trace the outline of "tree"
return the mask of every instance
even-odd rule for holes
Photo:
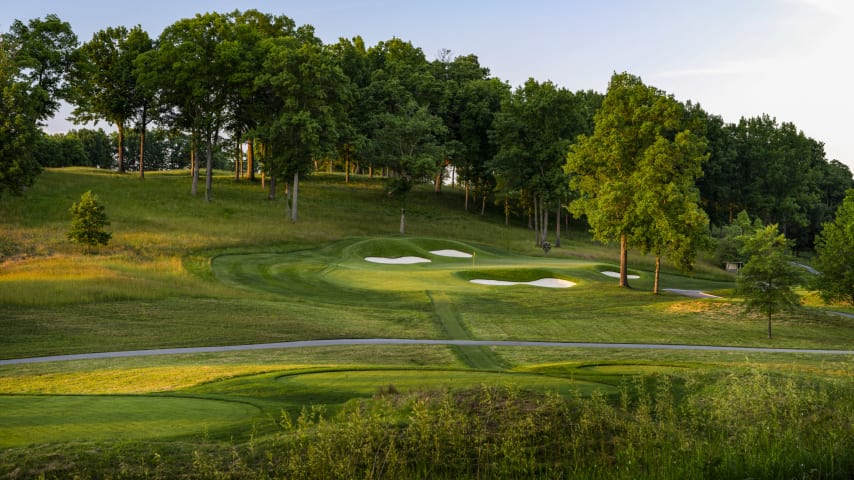
[[[745,309],[749,311],[758,310],[767,316],[767,338],[772,339],[771,323],[772,315],[779,312],[792,310],[800,306],[800,299],[793,289],[802,281],[802,269],[792,263],[789,253],[790,245],[784,234],[780,234],[776,223],[756,230],[754,234],[746,239],[742,252],[747,260],[737,281],[737,292],[745,297]]]
[[[817,237],[815,243],[817,255],[815,266],[820,273],[815,279],[815,287],[825,302],[842,301],[854,306],[854,189],[850,189],[836,212],[834,220],[823,225],[823,229]]]
[[[690,175],[678,175],[682,179],[692,177],[697,159],[697,138],[687,129],[685,107],[663,92],[643,84],[640,78],[626,73],[613,75],[601,108],[596,112],[594,134],[580,136],[567,155],[565,168],[570,186],[579,196],[570,203],[570,209],[577,215],[585,215],[595,239],[605,242],[620,239],[620,287],[627,287],[627,253],[633,231],[649,220],[652,214],[639,209],[636,195],[644,190],[655,191],[667,185],[667,178],[659,178],[655,171],[645,172],[644,162],[655,168],[680,169],[673,156],[657,154],[670,150],[689,159],[687,171]],[[649,243],[646,238],[637,238],[642,245]],[[656,161],[662,162],[660,166],[654,167]]]
[[[51,14],[42,19],[32,19],[26,24],[17,19],[11,25],[9,33],[2,36],[2,44],[11,57],[14,67],[12,71],[17,79],[28,85],[30,98],[34,102],[38,122],[47,120],[58,111],[61,99],[70,99],[70,89],[67,74],[74,62],[78,40],[69,23],[62,21],[57,15]]]
[[[708,215],[699,207],[699,192],[696,186],[696,180],[702,173],[701,165],[707,157],[705,153],[705,140],[688,130],[677,134],[671,142],[662,136],[645,151],[638,163],[636,184],[645,186],[636,190],[634,200],[637,220],[631,232],[634,244],[639,246],[643,253],[652,252],[656,257],[653,293],[659,294],[661,257],[666,256],[686,271],[692,267],[699,246],[703,245],[708,237],[709,227]]]
[[[189,19],[182,19],[165,28],[158,39],[158,48],[140,55],[137,64],[140,71],[140,80],[146,87],[160,92],[161,102],[171,110],[165,117],[176,128],[191,132],[205,148],[206,167],[205,190],[205,200],[210,202],[212,195],[213,158],[221,130],[227,123],[232,113],[228,107],[233,95],[231,74],[239,60],[240,50],[235,48],[232,38],[232,23],[227,15],[216,13],[208,13]],[[197,190],[199,161],[194,168],[191,192],[195,195]]]
[[[437,116],[430,114],[425,106],[420,106],[412,99],[399,113],[385,113],[380,116],[381,128],[375,132],[375,137],[372,142],[375,153],[380,160],[395,172],[396,177],[390,178],[388,188],[389,194],[401,199],[400,234],[405,234],[405,219],[406,197],[414,184],[429,179],[435,171],[435,159],[443,154],[438,141],[445,132],[445,127]]]
[[[86,191],[81,197],[80,202],[75,202],[70,209],[72,220],[71,228],[67,234],[68,239],[74,242],[84,244],[89,252],[93,246],[106,245],[111,238],[111,234],[103,229],[111,224],[110,223],[104,211],[104,206],[100,205],[98,201],[98,197],[90,191]]]
[[[32,149],[37,143],[41,135],[38,128],[42,122],[54,115],[58,109],[60,100],[68,97],[66,75],[78,41],[68,22],[63,22],[55,15],[48,15],[44,20],[34,19],[25,24],[19,20],[14,20],[9,32],[0,36],[0,197],[7,191],[17,194],[33,182],[42,169],[33,157]]]
[[[506,189],[524,192],[523,198],[533,213],[535,236],[535,243],[539,248],[546,239],[549,208],[559,206],[566,190],[567,179],[562,168],[570,145],[577,135],[584,132],[583,111],[575,94],[550,82],[541,83],[529,78],[524,85],[516,89],[502,105],[501,110],[495,117],[492,135],[498,148],[490,166],[502,177]]]
[[[295,37],[270,38],[264,42],[267,51],[263,67],[263,73],[257,77],[258,86],[264,91],[269,104],[263,110],[256,131],[258,137],[265,145],[265,168],[272,178],[284,178],[293,177],[291,219],[296,223],[298,216],[298,189],[300,174],[309,174],[312,168],[312,160],[333,151],[338,137],[338,128],[344,121],[346,105],[350,100],[348,80],[331,54],[314,35],[312,28],[304,26],[299,28]]]
[[[7,191],[17,195],[26,187],[32,184],[41,169],[33,154],[33,149],[40,135],[37,126],[37,108],[30,99],[29,90],[26,84],[15,79],[16,68],[6,48],[0,48],[0,198]],[[6,42],[0,42],[0,47],[6,47]]]
[[[73,118],[78,122],[97,122],[102,119],[114,124],[118,133],[118,170],[123,173],[126,167],[124,159],[125,147],[124,143],[125,131],[128,121],[137,113],[143,121],[146,117],[151,94],[141,87],[134,64],[138,56],[153,48],[152,42],[146,33],[138,25],[129,31],[124,26],[112,27],[96,32],[91,40],[80,47],[78,59],[73,69],[74,85],[74,102],[76,106],[73,112]],[[140,176],[144,170],[141,163]]]

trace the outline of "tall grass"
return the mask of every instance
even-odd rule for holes
[[[179,445],[171,455],[158,450],[157,444],[140,444],[117,465],[100,471],[100,475],[127,478],[197,478],[380,479],[572,478],[663,479],[708,478],[799,478],[848,479],[854,472],[854,388],[851,383],[814,381],[753,371],[740,374],[647,375],[627,384],[619,397],[539,394],[510,387],[482,387],[468,390],[397,394],[393,386],[382,390],[371,400],[355,401],[333,414],[320,407],[305,407],[298,416],[282,415],[280,433],[268,438],[251,437],[247,443]],[[87,470],[102,457],[82,449],[71,465],[51,465],[40,470],[47,478],[70,477]]]

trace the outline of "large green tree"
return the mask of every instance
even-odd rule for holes
[[[8,33],[0,35],[0,197],[6,192],[19,193],[26,187],[32,184],[41,169],[32,152],[41,135],[38,130],[41,123],[54,115],[59,108],[60,100],[68,98],[68,85],[66,75],[77,45],[77,39],[68,23],[62,21],[55,15],[49,15],[43,19],[34,19],[25,24],[18,19],[13,22]]]
[[[854,188],[847,192],[844,200],[837,210],[833,221],[824,224],[823,229],[816,239],[815,244],[817,255],[815,265],[820,274],[816,278],[815,286],[825,301],[842,301],[854,306]]]
[[[652,252],[656,258],[653,293],[658,295],[660,287],[661,256],[667,257],[683,269],[690,269],[693,265],[698,249],[706,244],[705,240],[709,235],[709,218],[699,205],[699,192],[696,186],[696,180],[702,173],[701,165],[707,157],[705,153],[706,141],[689,130],[679,132],[672,140],[661,137],[645,151],[638,163],[634,182],[643,187],[635,190],[634,205],[636,218],[630,234],[635,245],[639,246],[643,253]]]
[[[440,139],[446,134],[446,128],[440,118],[430,113],[426,106],[418,105],[414,100],[403,106],[400,111],[383,113],[379,119],[381,127],[376,132],[371,144],[379,159],[392,170],[394,176],[389,179],[389,194],[401,199],[400,234],[405,234],[405,215],[407,194],[416,183],[426,181],[435,173],[436,158],[441,158],[443,154]]]
[[[697,176],[696,167],[701,158],[698,137],[691,133],[684,106],[658,89],[645,85],[638,76],[623,73],[612,76],[603,104],[594,117],[595,127],[593,135],[582,135],[567,153],[565,166],[571,188],[579,195],[569,205],[574,214],[586,216],[595,239],[605,242],[620,240],[620,286],[627,287],[627,251],[632,242],[658,250],[669,241],[677,238],[670,235],[679,232],[674,221],[663,222],[661,226],[650,229],[643,226],[654,217],[678,219],[679,215],[691,211],[692,195],[687,182]],[[647,190],[653,192],[669,187],[684,208],[673,208],[663,205],[653,208],[638,194]],[[638,238],[631,238],[638,228],[644,231]],[[693,219],[689,230],[693,230],[700,219]],[[683,170],[680,160],[686,162]]]
[[[96,122],[105,120],[113,124],[116,128],[119,140],[117,154],[119,172],[124,172],[126,165],[124,156],[125,152],[124,137],[128,122],[135,114],[145,118],[152,94],[140,84],[134,62],[137,57],[153,48],[152,41],[141,27],[137,26],[130,30],[123,26],[107,28],[96,32],[91,40],[83,44],[80,48],[78,58],[73,70],[74,100],[76,107],[73,112],[74,119],[78,122]],[[143,162],[140,162],[140,176],[144,171]]]
[[[148,87],[159,91],[162,103],[171,111],[164,117],[175,128],[190,131],[204,148],[206,162],[205,199],[210,202],[212,195],[213,157],[220,138],[220,134],[233,112],[228,108],[233,95],[232,74],[240,60],[240,49],[234,47],[232,29],[233,23],[229,15],[217,13],[207,13],[180,20],[165,28],[158,39],[158,48],[139,56],[138,62],[141,67],[140,80]],[[196,195],[199,171],[199,162],[195,161],[191,192]]]
[[[32,149],[39,137],[37,125],[38,107],[30,100],[28,84],[15,79],[16,68],[6,48],[0,48],[0,198],[7,190],[15,195],[33,183],[41,168],[33,155]],[[2,47],[7,46],[2,42]]]
[[[742,252],[747,259],[738,279],[737,292],[745,297],[745,309],[749,311],[758,310],[767,316],[767,338],[772,339],[771,319],[773,315],[782,311],[791,311],[800,305],[800,298],[794,290],[802,280],[802,269],[794,264],[789,253],[791,246],[784,234],[780,233],[777,225],[773,224],[756,230],[754,234],[746,239]]]
[[[38,116],[37,120],[41,122],[51,118],[59,109],[61,100],[68,99],[71,92],[67,74],[74,63],[78,44],[78,40],[69,23],[62,21],[57,15],[51,14],[42,19],[30,19],[26,24],[19,20],[15,20],[10,27],[10,31],[2,36],[3,49],[7,51],[13,64],[11,72],[14,78],[25,83],[28,87],[28,94],[35,107]]]
[[[314,35],[312,28],[305,26],[299,28],[294,36],[268,39],[264,41],[266,52],[262,73],[257,78],[259,88],[265,92],[268,103],[261,112],[256,130],[258,138],[263,141],[265,150],[265,168],[272,178],[294,178],[290,191],[293,199],[290,215],[293,222],[298,220],[298,192],[300,174],[310,174],[313,160],[334,151],[340,127],[344,121],[346,106],[350,101],[349,82],[329,50]]]

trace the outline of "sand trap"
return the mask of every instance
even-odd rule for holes
[[[456,250],[450,249],[443,250],[438,250],[430,251],[429,253],[439,256],[459,258],[471,258],[472,254]]]
[[[365,261],[374,263],[387,264],[406,264],[429,263],[432,261],[426,258],[410,256],[406,256],[404,257],[391,258],[383,257],[365,257]]]
[[[500,286],[519,285],[526,285],[550,288],[567,288],[575,286],[576,283],[565,280],[553,278],[543,278],[538,280],[529,282],[518,282],[494,280],[478,279],[469,280],[472,283],[486,285]]]
[[[703,292],[698,290],[692,290],[678,289],[666,288],[662,290],[679,295],[695,298],[721,298],[721,297]]]
[[[607,276],[615,278],[619,278],[620,276],[619,272],[607,271],[600,272]],[[641,276],[635,275],[627,275],[628,280],[629,279],[639,279],[640,277]]]

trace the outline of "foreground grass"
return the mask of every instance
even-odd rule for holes
[[[199,439],[195,443],[134,441],[106,445],[88,442],[76,447],[74,459],[67,456],[67,448],[47,445],[26,449],[8,448],[0,453],[1,458],[17,465],[15,472],[2,472],[11,477],[40,475],[44,478],[88,477],[157,478],[551,478],[849,478],[854,468],[854,424],[851,383],[832,383],[751,371],[743,373],[654,374],[624,385],[616,403],[599,394],[588,396],[547,394],[510,387],[482,386],[468,389],[398,393],[392,386],[379,392],[371,399],[351,402],[335,413],[320,407],[305,408],[297,415],[286,413],[279,417],[276,433],[240,443],[225,443]],[[45,461],[58,456],[70,460],[60,464]]]

